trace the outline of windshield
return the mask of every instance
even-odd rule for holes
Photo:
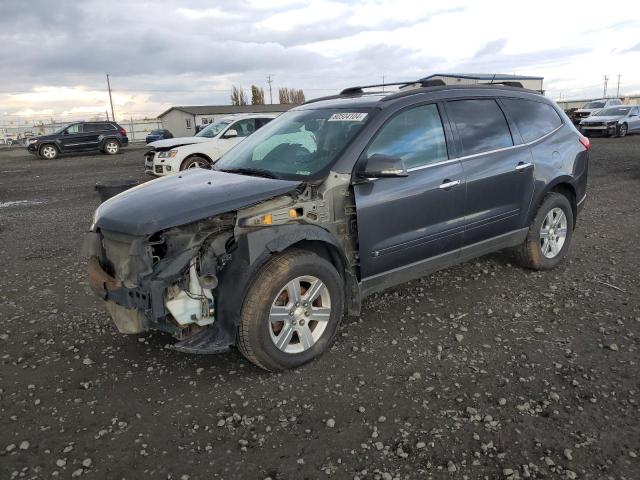
[[[306,179],[320,177],[334,162],[342,151],[369,120],[371,110],[362,108],[347,111],[335,109],[303,110],[287,112],[260,129],[222,157],[216,164],[216,169],[224,171],[240,171],[237,173],[263,173],[276,178],[291,179]]]
[[[624,116],[628,114],[630,110],[630,107],[614,107],[612,108],[607,108],[602,110],[598,112],[598,116]]]
[[[591,109],[602,108],[605,106],[605,102],[601,101],[593,101],[595,102],[590,102],[586,104],[583,108],[586,109]]]
[[[199,132],[194,136],[199,137],[203,137],[212,138],[218,135],[224,128],[228,126],[232,122],[229,120],[221,120],[221,121],[211,124]]]

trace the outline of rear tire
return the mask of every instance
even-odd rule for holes
[[[296,368],[319,356],[326,351],[335,336],[343,314],[344,296],[343,280],[330,262],[315,253],[301,250],[291,250],[273,257],[259,270],[247,292],[241,311],[238,335],[238,346],[243,355],[254,364],[266,370],[275,371]]]
[[[545,197],[539,209],[523,244],[516,248],[517,262],[524,267],[535,270],[548,270],[556,267],[565,257],[571,243],[574,224],[573,210],[567,197],[557,192],[550,192]]]
[[[210,168],[211,162],[207,158],[200,156],[195,155],[188,158],[183,162],[181,166],[181,170],[184,170],[196,168]]]
[[[118,153],[120,149],[120,145],[118,141],[117,140],[109,139],[104,143],[103,148],[104,153],[108,155],[114,155]]]
[[[52,144],[44,144],[39,148],[39,153],[40,157],[48,160],[52,160],[58,157],[59,152],[56,146]]]

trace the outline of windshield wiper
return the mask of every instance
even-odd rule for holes
[[[256,176],[274,179],[277,179],[278,177],[269,171],[267,170],[258,169],[246,167],[241,167],[237,168],[221,169],[222,172],[238,174]]]

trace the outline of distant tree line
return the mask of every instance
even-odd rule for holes
[[[284,87],[279,89],[279,104],[300,104],[305,102],[305,96],[302,89],[288,88]],[[243,88],[234,85],[232,88],[230,97],[232,105],[239,106],[249,105],[249,100],[247,95]],[[251,105],[265,105],[265,96],[263,88],[255,85],[251,85]]]
[[[288,88],[279,88],[279,104],[300,104],[305,102],[305,97],[304,93],[302,89]]]

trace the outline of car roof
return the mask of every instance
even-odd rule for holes
[[[547,102],[551,101],[536,91],[522,88],[500,85],[480,85],[451,85],[404,89],[387,92],[363,92],[342,94],[311,100],[292,110],[297,110],[333,108],[337,109],[360,108],[385,108],[399,102],[411,97],[417,102],[431,99],[435,100],[451,98],[460,98],[476,96],[506,96],[536,99],[543,99]]]

